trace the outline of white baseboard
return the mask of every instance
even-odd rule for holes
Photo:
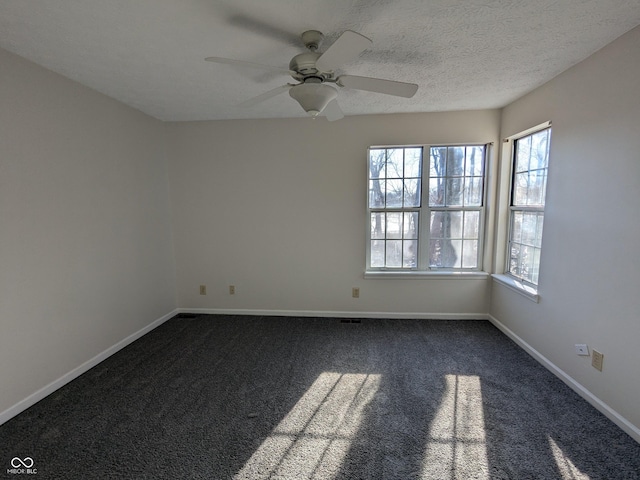
[[[493,316],[489,314],[487,319],[546,368],[550,371],[577,393],[639,443],[640,443],[640,429],[634,425],[614,410],[565,372],[544,356],[506,326]]]
[[[430,313],[408,312],[403,313],[393,312],[346,311],[325,311],[303,310],[271,310],[249,309],[227,309],[205,308],[179,308],[178,311],[182,313],[225,315],[273,316],[319,317],[352,318],[378,318],[401,319],[424,319],[447,320],[488,320],[488,315],[485,313]]]
[[[11,407],[0,413],[0,425],[1,425],[117,352],[179,313],[212,314],[245,315],[356,318],[426,319],[459,319],[488,320],[550,371],[633,438],[640,443],[640,429],[623,417],[535,349],[492,315],[483,313],[471,314],[465,314],[374,312],[334,311],[229,309],[179,308],[159,318],[143,328],[127,337],[24,399]]]
[[[93,367],[144,335],[162,324],[174,316],[178,313],[177,309],[161,317],[100,353],[44,387],[38,390],[21,401],[4,411],[0,413],[0,425],[6,422],[71,381],[75,379]]]

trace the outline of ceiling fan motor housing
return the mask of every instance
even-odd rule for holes
[[[322,55],[316,52],[307,52],[296,55],[290,62],[289,69],[299,73],[303,77],[311,75],[326,78],[318,70],[316,66],[316,61]]]

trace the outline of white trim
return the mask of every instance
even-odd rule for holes
[[[414,148],[440,146],[446,147],[467,146],[479,146],[494,145],[493,141],[488,142],[461,142],[445,143],[438,142],[424,143],[419,143],[411,144],[413,143],[403,144],[375,145],[370,145],[367,149],[384,149],[407,148]]]
[[[532,301],[536,303],[539,303],[540,296],[538,294],[536,289],[531,286],[527,285],[520,281],[508,275],[504,274],[492,274],[491,276],[495,281],[520,294]]]
[[[503,143],[506,143],[510,141],[519,139],[527,136],[542,130],[552,127],[552,122],[553,121],[549,120],[542,123],[524,130],[522,131],[506,137],[503,139]]]
[[[637,442],[640,443],[640,429],[633,424],[597,397],[586,388],[553,363],[493,316],[490,314],[487,316],[489,321],[528,353],[535,359],[577,393],[624,431]]]
[[[130,335],[62,376],[56,380],[43,387],[4,411],[0,413],[0,425],[1,425],[65,385],[78,377],[90,369],[152,330],[156,328],[177,314],[180,309],[176,309],[171,312],[162,316],[145,327]]]
[[[363,278],[368,279],[441,279],[452,280],[486,280],[489,276],[488,272],[478,271],[471,271],[435,270],[428,271],[414,270],[400,271],[402,270],[370,270],[364,272]]]
[[[177,310],[181,313],[222,315],[272,316],[315,317],[356,318],[377,318],[400,319],[423,319],[446,320],[488,320],[487,313],[451,313],[393,312],[348,311],[326,311],[304,310],[273,310],[251,309],[229,309],[207,308],[181,308]]]

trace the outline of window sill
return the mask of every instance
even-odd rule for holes
[[[448,271],[388,271],[382,271],[365,271],[364,276],[365,279],[449,279],[453,280],[468,279],[485,279],[489,277],[488,272],[476,271],[464,271],[460,272]]]
[[[540,298],[535,288],[531,286],[526,285],[510,276],[503,274],[492,274],[491,276],[493,280],[522,295],[532,301],[538,304]]]

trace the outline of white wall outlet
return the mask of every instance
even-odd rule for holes
[[[208,294],[206,292],[206,285],[200,285],[200,295],[204,295]]]
[[[588,344],[575,344],[575,350],[578,355],[583,356],[589,356]]]
[[[592,362],[592,366],[597,369],[597,370],[602,371],[603,367],[603,355],[602,353],[595,350],[593,350]]]
[[[360,289],[357,287],[353,287],[352,290],[352,297],[355,298],[359,298],[360,294]]]

